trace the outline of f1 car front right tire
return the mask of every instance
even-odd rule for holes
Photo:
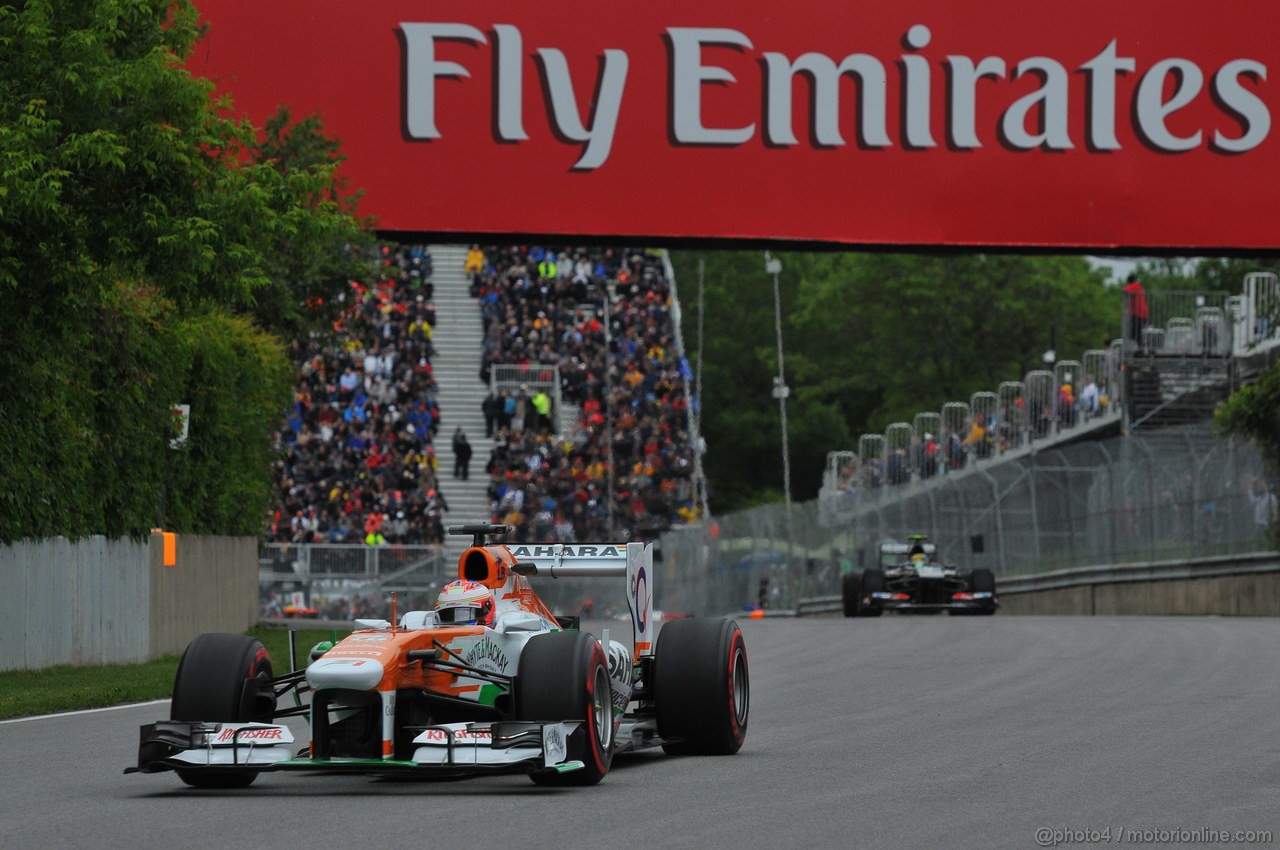
[[[171,720],[215,722],[272,722],[274,709],[273,701],[250,701],[245,699],[246,679],[257,679],[264,685],[273,678],[270,655],[259,640],[242,635],[211,633],[197,636],[188,646],[182,657],[176,674],[171,703]],[[248,787],[257,778],[257,772],[237,770],[227,771],[204,768],[196,770],[177,770],[177,775],[185,783],[196,788],[229,789]],[[267,686],[264,693],[272,694]]]
[[[528,641],[521,654],[516,681],[516,713],[521,720],[544,722],[578,720],[583,722],[567,739],[568,759],[583,761],[585,768],[564,773],[535,771],[528,775],[538,785],[594,785],[601,781],[610,768],[613,750],[613,710],[606,655],[598,640],[589,633],[565,631],[535,636]]]
[[[665,622],[659,633],[653,666],[654,698],[658,731],[663,738],[683,739],[662,745],[669,754],[729,755],[738,752],[745,738],[749,711],[749,672],[744,639],[737,623],[728,619],[692,618]]]
[[[877,617],[883,615],[883,608],[876,604],[861,604],[862,600],[877,592],[884,592],[886,587],[884,571],[880,569],[868,569],[862,574],[859,600],[860,604],[859,616]]]

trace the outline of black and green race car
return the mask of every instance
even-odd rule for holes
[[[992,615],[998,607],[995,579],[991,570],[983,568],[970,569],[940,561],[935,544],[929,543],[926,535],[913,535],[908,543],[887,542],[879,546],[880,560],[878,567],[845,575],[842,584],[843,613],[846,617],[879,616],[885,611],[946,612],[956,615]]]

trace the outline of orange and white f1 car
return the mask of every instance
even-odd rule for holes
[[[616,753],[660,746],[669,753],[732,754],[742,746],[748,722],[749,676],[745,643],[737,624],[728,619],[694,618],[654,623],[652,547],[646,544],[485,545],[486,536],[510,533],[509,526],[480,524],[450,528],[451,533],[473,535],[473,545],[460,555],[458,577],[470,589],[476,583],[492,591],[492,609],[479,624],[459,624],[442,611],[410,611],[395,621],[356,620],[358,629],[332,646],[317,645],[306,668],[277,677],[264,646],[254,638],[228,634],[201,634],[186,648],[176,675],[169,720],[142,726],[138,764],[126,773],[174,771],[186,784],[201,788],[245,788],[266,771],[310,771],[447,776],[524,771],[538,784],[595,784],[605,776]],[[615,577],[624,580],[633,631],[633,646],[577,630],[576,618],[556,618],[532,590],[529,577]],[[281,720],[292,715],[309,718],[309,741],[299,741]]]

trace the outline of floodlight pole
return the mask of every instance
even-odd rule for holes
[[[611,313],[614,294],[616,290],[616,282],[611,280],[606,284],[604,318],[604,327],[606,348],[605,355],[606,386],[605,405],[607,452],[607,500],[606,509],[607,541],[615,542],[615,495],[613,383],[612,379],[613,357],[611,327]]]
[[[778,360],[778,372],[772,394],[779,400],[784,480],[784,491],[788,553],[787,570],[791,570],[793,549],[793,526],[788,432],[787,427],[786,400],[790,393],[785,380],[779,276],[782,269],[781,260],[772,256],[770,252],[765,251],[765,271],[772,276],[775,311],[775,324]]]

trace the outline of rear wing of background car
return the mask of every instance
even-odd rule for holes
[[[913,543],[881,543],[880,548],[880,567],[885,568],[890,568],[902,563],[907,560],[913,548],[919,547],[932,561],[936,555],[936,544],[918,541]]]
[[[634,639],[634,651],[637,657],[654,655],[653,593],[653,548],[651,543],[632,543],[623,544],[508,544],[508,550],[516,561],[512,569],[520,575],[559,578],[625,577],[627,598],[632,620]]]
[[[882,555],[909,555],[912,550],[915,546],[919,546],[926,555],[935,555],[937,550],[935,544],[931,543],[908,544],[896,543],[886,543],[880,545],[880,551]]]

